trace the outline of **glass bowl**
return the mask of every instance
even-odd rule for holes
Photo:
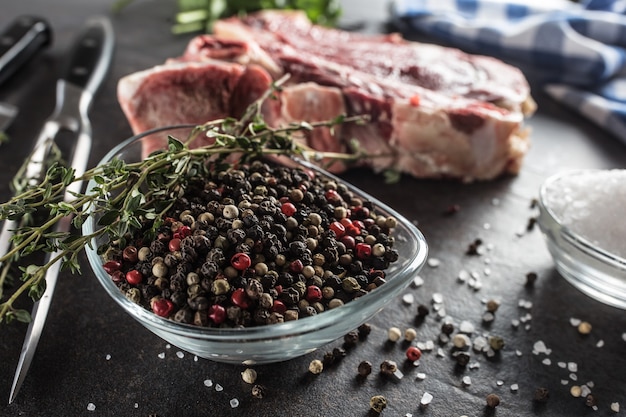
[[[346,184],[349,189],[362,199],[372,202],[377,213],[397,218],[397,225],[392,234],[395,238],[394,247],[400,256],[386,271],[386,283],[364,295],[344,304],[340,307],[328,310],[316,315],[282,323],[243,328],[211,328],[182,324],[160,317],[126,298],[103,268],[103,261],[96,249],[103,241],[94,240],[92,247],[86,250],[89,263],[96,277],[107,292],[129,315],[155,334],[177,347],[203,358],[220,362],[240,364],[259,364],[283,361],[306,354],[343,336],[369,320],[392,299],[397,296],[412,282],[427,259],[428,248],[422,233],[409,221],[391,208],[353,186]],[[168,134],[184,139],[193,126],[188,125],[155,129],[127,139],[113,149],[102,159],[101,165],[115,157],[130,162],[141,160],[148,142],[153,150],[155,140],[165,146]],[[304,161],[293,162],[344,184],[342,180]],[[97,220],[94,216],[90,216],[83,226],[83,234],[91,234],[94,230]],[[95,183],[89,183],[87,190],[91,190]]]
[[[617,228],[611,225],[611,221],[597,208],[589,207],[586,200],[597,197],[599,184],[587,193],[584,198],[563,197],[572,183],[582,185],[592,175],[605,175],[609,170],[573,170],[557,174],[547,179],[540,188],[538,224],[542,232],[557,269],[564,278],[581,291],[595,299],[615,307],[626,309],[626,259],[614,253],[616,249],[606,250],[608,243],[604,242],[593,233],[585,232],[581,222],[591,222],[604,221],[609,233],[614,233]],[[612,196],[607,194],[606,204],[612,204]]]

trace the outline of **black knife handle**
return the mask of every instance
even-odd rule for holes
[[[50,25],[43,19],[32,16],[21,16],[14,21],[5,31],[0,34],[0,85],[12,75],[41,49],[51,44],[52,40],[52,31]]]
[[[71,50],[68,65],[62,77],[67,82],[86,90],[89,90],[90,81],[95,77],[103,77],[99,67],[103,65],[103,58],[106,54],[106,49],[111,47],[107,43],[111,42],[110,23],[105,19],[98,19],[96,18],[89,21],[83,30],[78,36],[76,42]]]

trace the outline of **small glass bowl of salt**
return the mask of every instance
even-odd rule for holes
[[[541,187],[539,203],[540,211],[538,223],[543,233],[557,269],[566,280],[588,295],[606,304],[619,308],[626,309],[626,195],[626,170],[584,170],[568,171],[548,178]]]

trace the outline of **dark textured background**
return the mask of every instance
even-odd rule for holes
[[[21,324],[0,327],[0,415],[5,416],[287,416],[367,416],[370,396],[380,394],[389,400],[384,416],[450,416],[608,416],[610,403],[617,401],[626,409],[626,342],[621,338],[626,329],[626,313],[596,302],[575,290],[555,270],[538,229],[519,235],[536,211],[529,206],[543,180],[551,174],[570,167],[625,167],[626,151],[620,142],[534,91],[540,110],[528,123],[533,129],[532,148],[519,175],[483,183],[469,184],[404,178],[397,184],[387,185],[381,177],[363,169],[347,173],[344,178],[377,197],[417,223],[429,242],[431,256],[442,261],[438,268],[425,267],[421,274],[425,282],[421,288],[407,288],[417,301],[410,307],[395,299],[372,321],[373,331],[369,338],[352,349],[342,361],[315,378],[307,373],[308,363],[342,342],[336,342],[302,358],[278,364],[255,367],[268,395],[262,400],[251,398],[250,387],[239,378],[243,367],[215,363],[187,355],[179,359],[176,347],[167,348],[166,343],[134,322],[104,293],[81,257],[85,272],[81,277],[62,273],[43,335],[31,369],[14,405],[6,404],[25,329]],[[2,3],[0,27],[4,27],[17,15],[28,13],[47,17],[55,30],[54,46],[0,89],[0,99],[18,104],[22,111],[9,132],[12,140],[0,147],[0,198],[9,198],[8,183],[21,163],[46,116],[52,111],[54,100],[54,78],[62,56],[85,17],[109,13],[112,1],[28,0]],[[97,96],[91,112],[95,143],[90,164],[95,165],[107,150],[131,133],[114,96],[119,77],[152,66],[181,53],[189,37],[174,37],[168,32],[175,1],[137,1],[112,20],[117,34],[116,53],[111,74]],[[418,369],[404,363],[404,343],[386,344],[386,328],[415,326],[420,341],[435,340],[441,324],[432,313],[421,323],[415,323],[417,303],[431,304],[432,294],[442,293],[448,315],[456,321],[469,320],[482,332],[501,335],[507,343],[503,351],[493,359],[474,354],[471,360],[481,366],[459,371],[445,346],[444,357],[425,351]],[[381,30],[384,17],[379,2],[346,1],[346,24],[360,23],[365,31]],[[356,379],[356,367],[361,360],[370,360],[376,369],[384,359],[397,360],[406,377],[397,383],[373,374],[363,382]],[[568,393],[571,385],[592,382],[599,409],[594,411]],[[461,269],[479,272],[484,287],[477,292],[456,280]],[[502,301],[495,320],[488,327],[481,323],[485,300],[492,298]],[[494,248],[482,257],[464,255],[468,245],[478,237]],[[532,355],[532,345],[542,339],[551,350],[551,366],[542,363],[545,356]],[[594,326],[590,335],[582,337],[570,323],[570,318],[586,319]],[[535,388],[548,387],[551,396],[545,405],[532,402]],[[498,393],[502,403],[493,413],[484,406],[487,393]],[[573,381],[557,362],[576,362],[578,382]],[[531,313],[530,329],[512,327],[511,321]],[[533,270],[539,277],[533,289],[525,288],[525,275]],[[425,391],[435,396],[429,406],[420,410],[419,400]],[[441,213],[456,203],[461,210],[452,217]],[[222,391],[203,385],[207,378],[223,387]],[[518,306],[520,299],[533,302],[530,310]],[[469,374],[473,384],[463,387],[461,378]],[[237,398],[240,405],[233,410],[228,401]],[[425,381],[415,379],[418,371],[426,374]],[[510,384],[519,384],[519,391],[511,392]],[[95,411],[86,410],[89,403],[95,404]]]

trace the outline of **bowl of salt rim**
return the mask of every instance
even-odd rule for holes
[[[541,185],[539,203],[540,212],[538,222],[556,266],[561,275],[578,289],[591,297],[611,306],[626,309],[626,220],[623,215],[626,204],[626,170],[590,170],[565,171],[549,178]]]

